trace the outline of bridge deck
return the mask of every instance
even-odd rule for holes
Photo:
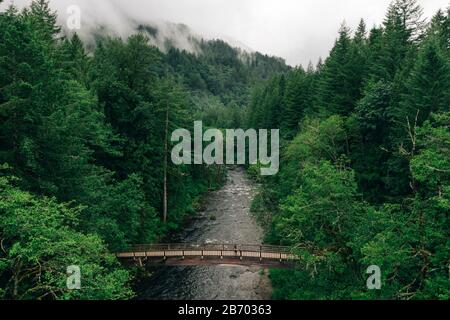
[[[165,261],[167,265],[204,265],[210,264],[214,265],[221,264],[231,264],[246,265],[250,264],[255,265],[273,265],[273,262],[293,262],[298,258],[290,253],[290,247],[259,245],[210,244],[198,245],[190,244],[159,244],[155,245],[136,245],[123,252],[117,254],[118,259],[137,260],[142,264],[142,259],[149,260],[157,259]]]

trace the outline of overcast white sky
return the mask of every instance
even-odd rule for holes
[[[121,28],[121,13],[146,21],[167,21],[186,24],[198,33],[207,37],[218,37],[231,38],[263,53],[284,57],[291,65],[306,64],[311,60],[315,62],[320,57],[326,57],[336,37],[340,25],[344,19],[351,28],[356,28],[360,18],[365,19],[369,27],[382,22],[387,8],[391,0],[51,0],[51,5],[61,13],[65,13],[67,5],[78,4],[82,9],[84,15]],[[418,0],[424,9],[425,17],[430,17],[440,8],[446,8],[450,4],[449,0]],[[15,0],[16,5],[20,6],[30,0]],[[7,4],[13,0],[4,0]]]

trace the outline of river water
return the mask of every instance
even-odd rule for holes
[[[141,284],[139,299],[172,300],[251,300],[270,299],[271,293],[270,281],[268,277],[268,271],[255,267],[231,266],[190,266],[188,267],[162,267],[156,270],[150,278]],[[174,242],[185,243],[218,243],[241,244],[262,244],[263,230],[255,221],[250,212],[250,207],[255,191],[253,184],[245,175],[245,171],[240,168],[229,170],[226,184],[222,189],[211,193],[206,200],[203,210],[199,214],[182,233],[178,234]]]

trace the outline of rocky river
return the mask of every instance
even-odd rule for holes
[[[270,281],[268,277],[268,271],[257,267],[227,266],[192,266],[188,267],[162,267],[157,269],[150,278],[142,283],[138,299],[165,300],[251,300],[270,299],[271,293]],[[263,231],[251,215],[250,208],[255,190],[253,183],[246,176],[245,171],[241,168],[236,168],[229,171],[226,183],[223,188],[208,195],[202,210],[195,219],[191,221],[183,231],[175,236],[174,242],[183,243],[218,243],[241,244],[262,244]]]

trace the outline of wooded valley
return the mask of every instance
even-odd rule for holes
[[[201,120],[206,128],[281,129],[280,173],[262,178],[259,165],[247,165],[248,172],[261,186],[251,208],[260,223],[265,227],[267,244],[290,246],[301,262],[296,270],[270,270],[274,299],[450,299],[450,8],[439,11],[426,23],[415,0],[394,0],[382,25],[368,29],[363,19],[355,31],[343,24],[330,55],[316,65],[290,67],[281,59],[257,53],[247,53],[220,40],[195,40],[200,52],[192,53],[168,46],[164,51],[149,44],[144,26],[128,39],[99,36],[95,47],[87,49],[77,34],[65,34],[57,23],[57,17],[45,0],[35,0],[30,7],[20,11],[12,7],[0,13],[0,299],[133,299],[132,284],[136,272],[121,265],[113,254],[135,243],[155,243],[181,227],[198,210],[203,195],[222,186],[228,169],[221,165],[174,165],[170,160],[170,133],[177,128],[192,128],[194,121]],[[66,290],[66,266],[79,265],[83,270],[83,290]],[[381,290],[366,290],[367,268],[373,264],[381,268],[383,286]]]

